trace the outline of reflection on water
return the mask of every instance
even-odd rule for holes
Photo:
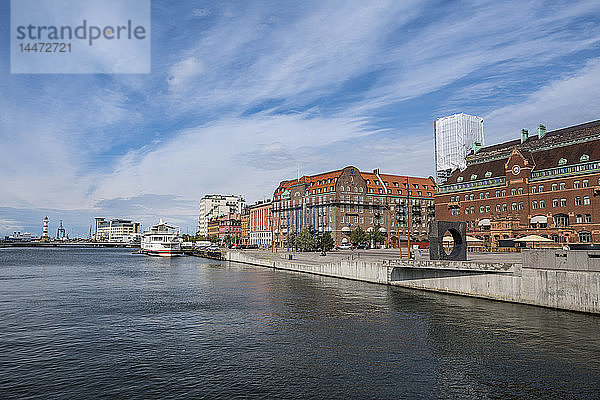
[[[176,259],[149,258],[130,254],[126,249],[0,249],[0,398],[126,397],[131,398],[303,398],[310,397],[333,398],[599,398],[600,389],[600,318],[596,316],[424,292],[185,257]]]

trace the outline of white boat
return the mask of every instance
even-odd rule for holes
[[[180,231],[179,227],[165,223],[162,218],[161,218],[158,224],[150,227],[141,234],[141,253],[149,255],[154,255],[166,257],[178,256],[182,254],[181,248]]]

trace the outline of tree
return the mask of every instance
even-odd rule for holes
[[[295,232],[289,232],[287,235],[286,242],[287,240],[287,245],[289,248],[293,248],[297,247],[296,243],[296,239],[297,235]]]
[[[369,232],[368,238],[369,242],[370,242],[375,245],[378,243],[381,243],[385,241],[385,237],[384,233],[380,231],[380,226],[378,223],[370,233]]]
[[[321,238],[320,239],[320,243],[319,247],[320,247],[322,251],[330,251],[334,246],[334,241],[329,232],[324,232]]]
[[[350,237],[350,242],[355,245],[362,244],[367,242],[369,238],[368,237],[364,230],[359,226],[351,232]]]
[[[313,251],[318,248],[318,237],[314,234],[306,227],[297,235],[296,241],[296,245],[300,250],[305,251]]]

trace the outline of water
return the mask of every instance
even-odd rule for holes
[[[208,398],[359,398],[464,399],[600,398],[600,317],[519,305],[431,293],[187,257],[174,259],[152,258],[130,254],[128,250],[100,249],[8,249],[0,249],[0,398],[124,398],[131,399]]]

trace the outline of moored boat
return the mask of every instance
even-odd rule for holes
[[[143,254],[167,257],[178,256],[182,254],[181,246],[180,233],[179,227],[165,223],[162,218],[161,218],[158,224],[149,227],[148,230],[144,231],[141,236],[141,251]]]

